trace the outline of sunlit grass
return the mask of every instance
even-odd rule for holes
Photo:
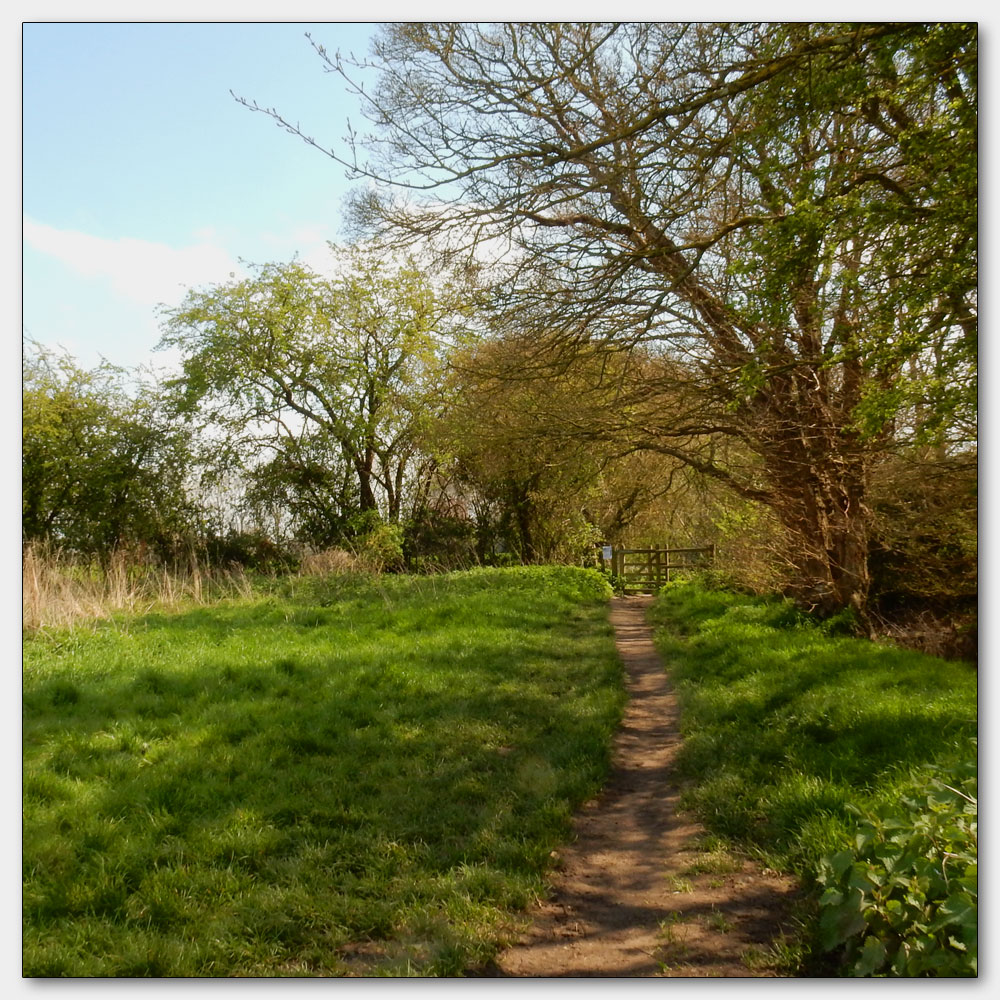
[[[510,930],[512,914],[535,898],[574,807],[597,790],[607,768],[609,741],[625,697],[606,613],[606,588],[596,575],[570,568],[474,572],[434,578],[301,578],[273,584],[267,596],[111,622],[95,630],[48,631],[26,642],[24,696],[24,970],[27,975],[122,976],[241,976],[360,974],[454,974],[487,961]]]
[[[925,766],[942,769],[959,760],[975,759],[974,738],[977,732],[977,680],[974,666],[836,635],[784,602],[704,590],[694,583],[668,587],[652,609],[657,643],[681,697],[683,744],[678,757],[679,775],[687,786],[682,801],[718,839],[711,848],[717,853],[727,844],[756,856],[767,865],[798,875],[806,889],[813,889],[821,857],[852,848],[859,821],[856,812],[898,802],[905,789],[926,778]],[[784,974],[833,975],[837,972],[817,948],[815,893],[804,896],[795,918],[796,929],[769,952],[745,956],[749,968],[774,965]]]
[[[673,586],[663,593],[652,611],[658,645],[680,690],[684,742],[678,765],[690,785],[685,799],[712,831],[749,846],[774,866],[810,874],[821,856],[849,843],[856,820],[847,807],[850,802],[863,807],[891,801],[916,767],[964,754],[977,730],[977,680],[973,666],[847,637],[832,636],[786,603],[700,589],[696,584]]]

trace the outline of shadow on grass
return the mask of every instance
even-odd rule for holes
[[[785,604],[679,588],[663,596],[653,615],[668,627],[657,635],[661,651],[668,657],[682,700],[685,743],[678,762],[690,785],[686,800],[713,830],[752,844],[780,865],[809,872],[820,855],[843,848],[856,821],[847,806],[891,801],[896,787],[917,767],[942,761],[964,751],[977,730],[976,672],[972,666],[856,639],[832,637]],[[670,625],[691,608],[684,639],[677,638]]]
[[[375,592],[340,585],[327,604],[278,596],[257,604],[147,616],[116,643],[102,642],[100,663],[81,654],[25,683],[25,968],[28,975],[215,975],[337,972],[338,950],[351,941],[409,936],[414,967],[437,972],[462,968],[493,947],[507,907],[524,906],[538,890],[553,847],[566,835],[572,808],[598,787],[606,770],[609,738],[622,706],[620,673],[601,604],[558,588],[550,575],[544,587],[496,587],[497,580],[434,584],[414,597],[401,582]],[[140,973],[139,941],[146,940],[150,971]]]

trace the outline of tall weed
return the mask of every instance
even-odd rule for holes
[[[143,613],[155,607],[170,608],[188,604],[201,604],[223,598],[248,597],[252,592],[251,582],[240,568],[222,570],[203,566],[193,556],[186,564],[169,567],[146,562],[138,554],[125,549],[114,551],[106,565],[85,560],[42,543],[31,543],[24,548],[22,556],[22,626],[27,630],[67,626],[87,619],[105,619],[121,613]]]

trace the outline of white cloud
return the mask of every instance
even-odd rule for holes
[[[331,240],[335,241],[328,227],[321,224],[305,223],[290,226],[287,230],[271,230],[257,233],[251,262],[256,264],[288,262],[295,258],[321,275],[331,276],[333,258],[329,246]]]
[[[24,242],[36,250],[59,260],[81,275],[106,279],[115,293],[144,305],[176,304],[190,287],[225,281],[232,275],[244,276],[243,268],[225,249],[207,242],[180,248],[133,238],[108,239],[77,231],[61,229],[24,217],[23,228]]]

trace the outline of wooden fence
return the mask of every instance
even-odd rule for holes
[[[672,548],[656,546],[642,549],[635,549],[607,546],[600,547],[599,556],[602,568],[609,569],[612,575],[622,578],[626,592],[652,592],[671,580],[671,570],[693,570],[712,567],[715,557],[715,545],[696,548]]]

